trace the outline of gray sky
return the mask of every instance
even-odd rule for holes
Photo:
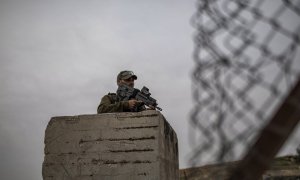
[[[44,146],[43,142],[45,127],[52,116],[88,114],[95,114],[97,105],[104,94],[115,91],[117,87],[115,81],[118,72],[125,69],[133,70],[138,75],[137,88],[147,85],[163,110],[163,114],[175,130],[179,140],[180,168],[187,167],[186,158],[190,150],[188,142],[188,125],[189,113],[192,108],[191,85],[190,75],[193,68],[192,52],[193,48],[192,35],[194,31],[190,24],[190,19],[195,11],[195,1],[172,0],[155,0],[147,1],[129,0],[125,1],[119,0],[104,1],[96,0],[45,0],[41,1],[33,0],[0,0],[0,82],[1,86],[0,95],[0,153],[0,179],[8,180],[13,179],[37,180],[42,178],[41,173]]]

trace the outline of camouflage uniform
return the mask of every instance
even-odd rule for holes
[[[103,113],[122,112],[133,112],[131,111],[137,112],[141,111],[146,110],[146,107],[144,106],[137,106],[139,107],[135,110],[130,109],[128,101],[123,101],[118,97],[116,93],[109,93],[103,97],[97,109],[97,112],[98,114]],[[137,76],[132,73],[134,72],[128,71],[121,71],[117,77],[117,81],[118,81],[122,78],[127,78],[134,77],[134,79],[137,79]]]
[[[98,114],[103,113],[120,112],[128,112],[130,111],[128,101],[118,101],[117,95],[114,93],[109,93],[102,98],[100,103],[97,109],[97,112]]]

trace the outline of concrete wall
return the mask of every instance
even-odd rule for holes
[[[73,116],[55,117],[51,119],[47,127],[45,137],[45,154],[43,166],[43,180],[66,180],[70,179],[91,180],[97,179],[106,180],[132,180],[139,179],[160,180],[179,179],[178,150],[177,138],[176,134],[160,112],[151,110],[137,113],[111,113],[96,115],[87,115]]]
[[[184,169],[180,169],[180,180],[221,180],[228,179],[232,172],[237,166],[241,162],[239,161],[230,162],[217,164],[206,165],[201,167],[196,167]],[[262,176],[259,180],[296,180],[300,179],[300,156],[285,156],[283,157],[278,157],[274,159],[272,165]]]

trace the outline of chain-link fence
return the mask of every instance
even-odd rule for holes
[[[249,148],[255,138],[277,109],[299,77],[300,67],[300,0],[198,0],[196,13],[192,19],[192,25],[196,28],[194,58],[196,66],[193,73],[193,94],[195,105],[191,115],[192,130],[190,136],[193,152],[190,159],[191,166],[198,166],[212,163],[239,160]],[[282,149],[280,154],[296,154],[296,149],[300,142],[300,132],[298,128]]]

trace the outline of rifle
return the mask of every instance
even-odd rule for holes
[[[157,107],[158,103],[157,105],[156,99],[152,98],[148,88],[144,86],[141,90],[125,85],[121,85],[118,87],[117,94],[119,98],[120,96],[121,100],[126,100],[135,99],[142,102],[139,106],[145,105],[148,106],[152,106],[159,110],[160,111],[162,111],[163,110],[159,107]],[[138,107],[137,107],[135,111],[137,111]]]

